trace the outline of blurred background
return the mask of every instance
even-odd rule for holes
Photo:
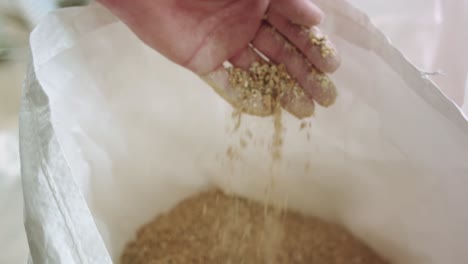
[[[28,253],[27,242],[23,226],[23,206],[18,145],[18,113],[22,82],[24,78],[26,68],[28,64],[29,54],[28,40],[30,32],[42,17],[52,10],[63,7],[86,4],[86,1],[66,0],[0,0],[0,236],[10,243],[0,246],[0,264],[27,264]]]
[[[0,263],[26,263],[28,254],[26,237],[23,228],[22,209],[22,196],[18,144],[18,115],[21,87],[28,61],[29,52],[28,41],[29,33],[44,15],[53,10],[66,7],[84,5],[90,2],[85,0],[0,0],[0,217],[0,237],[6,237],[11,242],[7,245],[0,245]],[[468,114],[468,32],[468,0],[349,0],[362,10],[369,14],[372,20],[388,35],[390,39],[407,57],[411,61],[437,83],[443,92],[456,104]]]

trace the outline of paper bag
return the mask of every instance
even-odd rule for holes
[[[32,263],[109,263],[117,261],[123,247],[134,235],[138,227],[190,196],[207,188],[218,187],[248,198],[261,199],[269,178],[269,149],[252,145],[243,150],[235,163],[225,160],[225,150],[239,142],[240,133],[250,130],[257,139],[268,142],[273,131],[272,119],[244,116],[237,135],[225,131],[232,123],[232,108],[195,75],[169,61],[143,44],[120,22],[98,4],[52,13],[31,34],[32,62],[24,87],[20,121],[21,158],[26,224]],[[406,60],[369,21],[367,17],[342,0],[322,0],[317,2],[327,15],[323,28],[341,51],[343,65],[332,77],[339,91],[337,102],[328,109],[319,108],[310,120],[309,141],[298,120],[286,114],[282,117],[285,126],[283,154],[276,176],[276,193],[287,200],[290,208],[342,225],[392,263],[430,264],[435,263],[468,263],[468,212],[465,208],[468,201],[468,123],[457,107],[444,97],[437,87]]]

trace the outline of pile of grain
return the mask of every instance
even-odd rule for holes
[[[210,191],[198,195],[182,202],[169,212],[158,217],[140,229],[135,240],[129,243],[126,247],[121,258],[121,264],[187,264],[191,263],[210,264],[222,264],[226,263],[235,264],[299,264],[303,263],[324,264],[376,264],[385,263],[374,252],[341,228],[335,225],[324,222],[312,217],[306,217],[297,213],[288,211],[282,213],[277,217],[270,213],[266,213],[265,208],[262,204],[248,200],[226,195],[218,191]]]

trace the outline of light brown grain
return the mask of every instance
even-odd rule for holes
[[[136,239],[132,241],[125,247],[121,259],[121,264],[188,264],[192,263],[209,264],[312,264],[381,264],[386,263],[365,245],[339,226],[321,221],[316,218],[308,217],[289,211],[283,211],[278,214],[265,213],[265,208],[262,204],[248,200],[226,195],[218,191],[209,191],[198,195],[184,201],[167,213],[159,216],[139,230]]]

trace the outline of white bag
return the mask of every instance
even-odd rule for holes
[[[217,186],[251,198],[261,198],[268,179],[268,152],[265,148],[248,147],[232,170],[227,170],[223,159],[226,149],[240,138],[226,133],[225,129],[232,121],[230,117],[232,109],[196,76],[170,62],[143,44],[120,22],[97,4],[86,7],[73,8],[50,15],[36,28],[31,37],[33,61],[25,84],[20,120],[21,161],[25,204],[25,221],[32,261],[36,263],[110,263],[117,260],[125,243],[131,239],[138,227],[183,199],[206,188]],[[284,118],[286,128],[283,160],[279,167],[277,191],[288,199],[290,207],[343,225],[393,263],[428,264],[468,263],[468,212],[465,208],[468,201],[468,123],[458,108],[445,98],[439,90],[402,56],[370,22],[367,17],[342,0],[317,0],[328,16],[323,26],[342,53],[343,65],[332,77],[340,92],[336,104],[327,109],[318,108],[312,122],[310,143],[299,129],[300,122],[287,114]],[[244,117],[240,131],[249,128],[257,138],[270,139],[272,130],[270,118]]]
[[[372,20],[390,39],[395,46],[401,49],[407,58],[421,70],[430,73],[441,73],[429,75],[443,92],[454,102],[465,109],[465,113],[468,113],[468,59],[468,48],[468,31],[459,29],[468,27],[468,0],[449,1],[445,0],[395,0],[391,1],[383,0],[349,0],[354,4],[366,11],[371,15]]]

